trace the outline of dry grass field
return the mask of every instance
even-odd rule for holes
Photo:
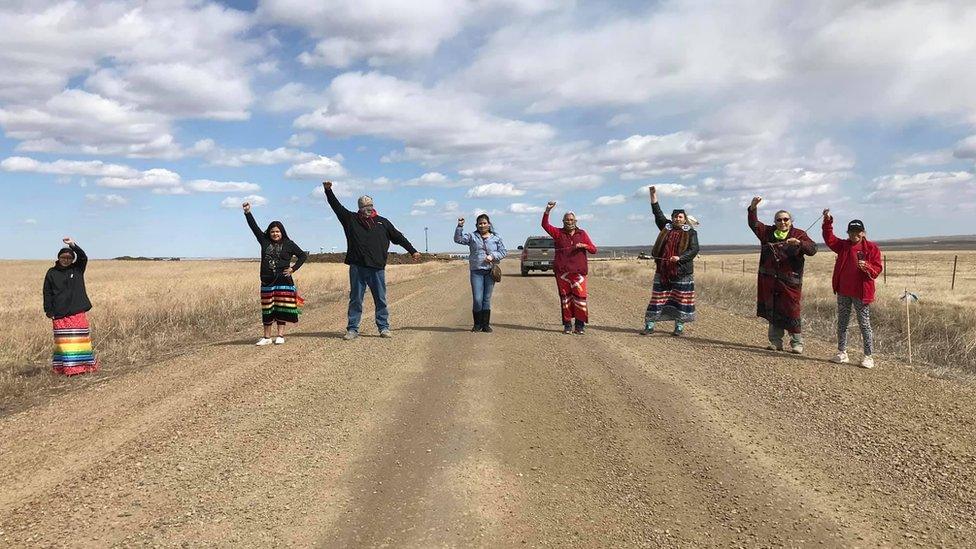
[[[887,281],[879,276],[877,296],[871,312],[878,356],[893,355],[907,359],[908,351],[904,301],[899,300],[906,289],[918,295],[921,301],[911,306],[911,321],[913,357],[940,370],[976,373],[976,251],[928,252],[887,252],[886,257]],[[757,254],[753,254],[700,255],[696,262],[696,290],[700,301],[750,315],[755,313]],[[836,304],[830,283],[835,254],[822,248],[815,256],[807,259],[804,280],[804,331],[836,342]],[[634,281],[650,289],[654,266],[650,261],[625,260],[612,262],[594,262],[590,274],[622,280]],[[848,348],[856,356],[860,356],[861,337],[856,323],[852,318]],[[950,289],[954,259],[958,255],[955,290]]]
[[[260,332],[260,313],[258,267],[257,262],[210,261],[150,262],[91,261],[86,276],[87,289],[94,307],[90,313],[95,351],[106,373],[135,364],[143,364],[205,342],[216,336],[251,326],[256,339]],[[7,282],[0,290],[0,323],[7,327],[0,336],[0,410],[6,410],[14,403],[45,393],[86,382],[49,375],[49,362],[53,344],[50,320],[43,315],[41,291],[45,271],[54,263],[47,261],[0,261],[0,273]],[[348,289],[347,266],[333,263],[307,263],[296,275],[296,284],[308,307],[343,298]],[[415,265],[390,265],[387,270],[387,282],[392,284],[448,268],[442,261]]]

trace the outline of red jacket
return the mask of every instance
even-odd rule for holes
[[[860,299],[865,304],[871,303],[875,298],[875,280],[883,270],[881,253],[879,247],[865,238],[855,245],[848,239],[838,239],[833,232],[832,221],[825,220],[822,228],[824,241],[829,248],[837,254],[832,279],[833,291],[837,294]],[[858,259],[866,261],[867,273],[858,268]]]
[[[549,212],[544,212],[541,224],[543,229],[554,239],[555,245],[554,271],[556,275],[567,273],[575,273],[586,275],[588,271],[587,251],[592,254],[597,253],[597,249],[590,239],[586,232],[578,228],[570,235],[561,228],[556,228],[549,223]],[[576,248],[579,243],[585,244],[586,248]]]

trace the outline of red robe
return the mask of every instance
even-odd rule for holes
[[[781,328],[792,334],[801,333],[802,291],[802,280],[804,268],[805,256],[812,256],[817,252],[816,244],[803,230],[792,227],[783,241],[778,241],[774,236],[775,227],[767,226],[759,221],[755,210],[750,208],[748,212],[748,225],[762,244],[757,285],[757,316],[767,319],[771,325]],[[788,245],[781,243],[790,238],[800,239],[800,245]]]

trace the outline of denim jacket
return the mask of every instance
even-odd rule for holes
[[[491,265],[485,260],[486,256],[486,247],[488,253],[490,253],[496,263],[501,261],[508,253],[500,236],[494,233],[491,234],[488,239],[483,239],[477,232],[466,234],[463,233],[463,227],[458,226],[455,231],[454,239],[456,243],[469,246],[470,251],[469,256],[469,264],[470,270],[490,269]]]

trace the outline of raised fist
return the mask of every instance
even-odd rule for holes
[[[323,182],[323,187],[327,190],[332,188],[333,184],[334,183],[330,181],[327,181]]]
[[[62,240],[65,245],[70,246],[74,245],[75,243],[71,237],[64,237]]]
[[[465,221],[464,217],[459,217],[458,220],[458,226],[463,226]]]
[[[547,204],[546,210],[548,211],[552,209],[556,206],[556,202],[554,201],[549,201]]]
[[[829,208],[823,210],[822,214],[824,221],[828,222],[832,222],[832,216],[830,212]]]
[[[243,210],[245,213],[249,213],[251,210],[251,204],[248,202],[244,202],[242,205]]]
[[[755,208],[763,201],[762,197],[756,196],[757,197],[753,197],[751,203],[750,208]]]

